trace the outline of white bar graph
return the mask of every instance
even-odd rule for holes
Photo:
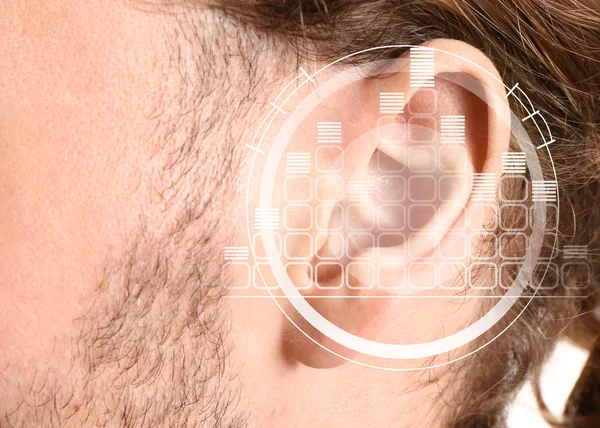
[[[288,175],[295,174],[311,174],[311,152],[290,152],[286,154],[286,172]]]
[[[256,208],[255,211],[255,228],[258,230],[279,230],[279,209],[275,208]]]
[[[350,202],[368,202],[372,201],[373,196],[374,192],[374,183],[370,180],[350,180],[348,183],[348,196]]]
[[[412,47],[410,50],[410,87],[434,87],[435,63],[435,51],[429,48],[423,47]]]
[[[224,260],[229,261],[247,261],[248,259],[249,251],[247,246],[225,246],[224,249]]]
[[[441,115],[441,144],[465,144],[465,115]]]
[[[515,174],[524,174],[526,171],[526,156],[524,152],[502,152],[502,173]]]
[[[342,143],[342,126],[341,122],[317,122],[317,142],[321,144],[338,144]]]
[[[404,93],[400,92],[380,92],[380,114],[400,114],[404,112]]]
[[[588,245],[563,245],[563,257],[566,259],[586,259],[588,256]]]
[[[532,181],[532,201],[557,202],[557,181]]]
[[[473,173],[472,190],[472,199],[476,201],[494,201],[496,196],[496,179],[494,173]]]

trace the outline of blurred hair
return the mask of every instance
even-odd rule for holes
[[[483,51],[493,62],[506,82],[517,82],[546,119],[556,141],[550,148],[558,181],[560,207],[557,245],[572,244],[589,245],[593,273],[599,271],[597,250],[600,236],[600,196],[599,192],[600,162],[599,130],[600,100],[600,5],[593,0],[515,0],[511,1],[477,0],[466,2],[455,0],[214,0],[211,6],[233,17],[249,28],[270,35],[296,53],[299,59],[329,61],[371,47],[395,44],[418,45],[436,38],[450,38],[463,41]],[[461,391],[454,400],[445,399],[454,412],[449,427],[478,427],[502,425],[505,407],[528,375],[538,384],[540,367],[558,339],[567,336],[586,348],[592,348],[600,331],[594,312],[598,305],[599,279],[594,277],[584,290],[586,297],[580,298],[581,290],[567,287],[579,280],[574,273],[562,278],[559,286],[551,290],[539,290],[536,294],[546,296],[571,295],[571,299],[544,298],[535,300],[512,327],[501,338],[453,369]],[[354,64],[374,60],[373,53],[352,57]],[[598,421],[592,416],[588,419],[577,417],[578,426],[590,426]],[[484,340],[495,335],[509,323],[505,321],[495,327]],[[521,299],[513,308],[514,315],[521,311],[526,299]],[[558,272],[548,271],[543,281],[554,281]],[[550,423],[559,424],[546,410],[540,398],[540,403]],[[531,135],[537,133],[530,120],[524,124]],[[524,111],[511,99],[511,107],[518,115]],[[546,161],[542,166],[548,179],[551,165]],[[518,192],[524,189],[514,188],[509,192]],[[565,418],[564,425],[574,424]]]

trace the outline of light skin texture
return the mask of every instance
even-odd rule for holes
[[[274,93],[287,82],[294,71],[292,53],[282,67],[280,50],[264,37],[245,33],[215,14],[189,10],[162,13],[123,1],[3,1],[0,23],[0,213],[0,426],[299,426],[410,426],[435,422],[444,412],[435,398],[439,390],[423,373],[390,373],[323,357],[309,344],[285,347],[291,324],[270,300],[225,299],[220,277],[224,243],[244,244],[244,192],[247,168],[244,143],[249,142]],[[398,320],[386,309],[361,308],[377,329],[385,329]],[[342,307],[319,308],[343,324]],[[457,330],[462,322],[455,321],[443,327]]]

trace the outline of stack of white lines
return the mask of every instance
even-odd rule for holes
[[[237,247],[233,246],[226,246],[224,249],[224,260],[229,261],[247,261],[248,259],[249,251],[247,246],[241,246]]]
[[[384,115],[387,114],[400,114],[404,112],[404,92],[380,92],[380,114]]]
[[[461,144],[465,143],[465,115],[441,115],[441,144]]]
[[[435,51],[429,48],[423,47],[412,47],[410,50],[410,87],[434,87],[435,63],[434,64]]]
[[[494,201],[495,199],[496,186],[495,181],[496,181],[494,173],[473,173],[472,192],[472,196],[473,200],[478,201]]]
[[[563,250],[563,257],[566,259],[586,259],[588,256],[588,245],[564,245]]]
[[[368,180],[350,180],[348,184],[349,202],[368,202],[372,201],[374,190],[374,185],[372,181]]]
[[[290,152],[286,154],[286,174],[310,174],[311,170],[311,152]]]
[[[532,181],[532,201],[556,202],[557,198],[557,181]]]
[[[526,158],[524,152],[502,152],[502,173],[515,174],[524,174],[526,171]]]
[[[323,144],[337,144],[342,143],[342,126],[341,122],[317,122],[317,142]]]
[[[279,230],[279,209],[275,208],[256,208],[255,211],[255,228],[258,230]]]

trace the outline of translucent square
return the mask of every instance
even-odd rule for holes
[[[499,279],[500,286],[504,289],[509,289],[513,284],[523,264],[519,262],[512,262],[508,261],[501,264],[499,274],[500,272]]]
[[[399,258],[404,258],[406,254],[406,238],[404,234],[399,232],[387,232],[385,233],[381,233],[377,235],[377,244],[379,257],[386,260],[399,260]]]
[[[588,288],[592,279],[592,268],[589,262],[586,260],[580,259],[582,260],[573,260],[565,261],[561,267],[561,281],[563,286],[568,289],[581,290]]]
[[[409,228],[416,231],[423,229],[428,223],[435,221],[436,209],[435,205],[425,204],[416,204],[410,206],[408,212],[408,220]]]
[[[498,253],[499,241],[497,236],[494,232],[482,231],[474,232],[471,236],[471,256],[477,260],[491,260],[498,257]]]
[[[398,161],[393,157],[386,153],[395,153],[400,155],[400,159],[406,157],[401,155],[406,153],[407,148],[396,145],[386,144],[388,145],[382,145],[380,150],[376,151],[373,156],[376,157],[378,169],[389,174],[400,174],[406,170],[406,163]]]
[[[353,231],[366,231],[370,230],[374,227],[375,217],[374,209],[371,205],[353,204],[347,207],[346,214],[346,224],[349,229]]]
[[[376,275],[375,266],[369,262],[358,262],[354,261],[354,262],[349,263],[346,272],[346,283],[350,289],[371,289],[374,287],[376,280]]]
[[[557,264],[553,262],[543,262],[537,264],[536,269],[536,273],[535,277],[540,277],[543,275],[542,283],[537,286],[538,289],[545,290],[552,290],[557,288],[559,284],[559,280],[561,277],[559,268]]]
[[[385,175],[379,178],[376,188],[377,199],[381,202],[403,202],[406,196],[406,181],[403,176]]]
[[[547,227],[551,229],[556,227],[557,211],[558,213],[556,204],[552,203],[546,202],[545,209],[545,219],[546,217],[545,224],[542,226],[545,228]],[[540,221],[539,214],[536,218],[536,212],[535,205],[531,205],[529,211],[530,209],[529,216],[529,223],[533,229],[535,225],[534,221]]]
[[[288,262],[285,267],[286,269],[286,274],[290,277],[294,277],[296,282],[294,284],[297,289],[306,289],[310,288],[312,284],[313,272],[313,267],[310,263],[302,262]],[[306,272],[306,275],[294,275],[294,272],[299,270]]]
[[[321,202],[338,202],[344,199],[344,180],[338,175],[329,174],[316,177],[315,189],[316,199]]]
[[[452,175],[448,174],[443,176],[439,178],[439,199],[444,202],[454,202],[460,194],[462,177],[457,175]]]
[[[366,249],[371,248],[376,248],[376,242],[375,237],[372,233],[358,232],[350,232],[347,237],[346,254],[350,259],[364,259],[366,256],[360,256],[359,253]]]
[[[430,252],[423,253],[423,249],[428,246],[424,244],[425,242],[430,244],[436,242],[436,238],[432,234],[428,233],[415,233],[410,235],[408,242],[409,244],[409,255],[411,259],[432,258],[433,254]]]
[[[323,242],[322,247],[314,249],[319,259],[326,260],[338,260],[344,257],[346,249],[344,236],[340,233],[334,232],[326,233],[328,232],[318,232],[315,244]]]
[[[319,146],[316,150],[316,165],[317,171],[322,173],[335,172],[339,172],[343,170],[344,166],[344,152],[342,148],[338,146],[328,145],[326,146]]]
[[[233,290],[245,289],[250,287],[251,283],[251,270],[250,265],[246,262],[226,262],[221,269],[221,283],[223,287]]]
[[[409,141],[412,143],[432,143],[435,139],[437,126],[435,118],[431,117],[418,117],[412,116],[408,122],[408,129]]]
[[[399,290],[406,287],[407,279],[407,271],[397,264],[389,262],[385,263],[378,263],[377,276],[377,283],[380,288],[390,290]]]
[[[468,225],[471,230],[487,230],[489,231],[494,230],[498,227],[498,205],[494,203],[476,202],[469,207]],[[479,217],[480,210],[484,209],[486,215],[483,219]]]
[[[406,209],[404,205],[400,204],[381,204],[379,214],[377,217],[379,229],[383,231],[401,231],[405,229],[406,225]]]
[[[313,246],[312,237],[309,233],[303,232],[290,232],[285,235],[284,242],[284,253],[285,257],[291,260],[298,260],[310,258]]]
[[[455,261],[451,262],[443,262],[439,264],[438,279],[439,288],[459,291],[464,289],[466,285],[466,280],[464,277],[466,269],[466,264],[462,262]]]
[[[546,232],[544,235],[543,244],[538,259],[541,261],[548,261],[556,259],[559,253],[559,242],[558,238],[555,233],[551,232]]]
[[[344,214],[343,207],[338,204],[333,205],[329,204],[321,204],[317,206],[315,221],[317,229],[324,231],[340,231],[344,226]]]
[[[408,105],[408,110],[411,114],[416,115],[434,115],[437,110],[437,96],[436,92],[432,89],[428,88],[421,88],[413,94]]]
[[[528,199],[529,195],[529,181],[527,177],[523,175],[507,174],[503,174],[500,179],[500,190],[501,188],[500,197],[501,201],[506,202],[524,202]],[[507,194],[506,189],[511,189],[515,188],[519,189],[518,196],[514,196]]]
[[[272,271],[270,264],[268,263],[259,262],[254,265],[253,272],[253,283],[256,289],[275,289],[279,287],[278,282],[275,277]]]
[[[398,115],[389,115],[387,116],[382,116],[378,119],[377,126],[378,141],[382,144],[403,144],[406,140],[406,124],[403,118]]]
[[[464,259],[467,255],[468,240],[464,233],[456,232],[449,232],[443,240],[439,248],[439,254],[442,259],[447,260],[457,260]]]
[[[468,271],[468,284],[471,289],[492,290],[498,286],[498,266],[492,262],[473,262]]]
[[[253,235],[253,246],[252,246],[254,257],[259,260],[266,260],[267,258],[263,242],[263,237],[260,232]],[[277,250],[277,255],[281,257],[282,251],[282,242],[280,233],[273,233],[273,234]]]
[[[507,203],[500,206],[500,224],[503,231],[524,231],[528,225],[528,216],[529,212],[528,207],[523,204],[517,204]]]
[[[503,259],[510,260],[521,260],[523,259],[528,248],[528,238],[526,234],[521,232],[506,232],[501,234],[500,239],[500,255]]]
[[[312,178],[308,176],[289,176],[285,178],[284,185],[284,194],[285,202],[309,202],[312,198]]]
[[[305,204],[287,204],[284,209],[284,224],[287,231],[307,231],[312,228],[313,220],[312,206]]]
[[[429,290],[434,288],[437,284],[436,265],[430,262],[419,262],[410,264],[408,269],[409,275],[409,288],[417,290]]]
[[[409,169],[415,173],[423,173],[432,172],[437,169],[437,151],[433,147],[423,146],[409,147],[408,159]]]
[[[409,202],[432,202],[436,200],[437,194],[437,184],[436,180],[433,176],[425,175],[411,176],[408,181],[409,197]]]
[[[439,159],[438,164],[438,169],[443,172],[450,173],[461,173],[466,169],[466,165],[469,165],[470,160],[467,151],[463,145],[446,145],[438,149],[438,155]]]
[[[344,271],[341,263],[333,262],[321,262],[316,265],[316,272],[315,276],[317,280],[316,284],[319,289],[338,289],[343,286],[344,278]],[[325,280],[320,280],[321,278],[325,278]]]

